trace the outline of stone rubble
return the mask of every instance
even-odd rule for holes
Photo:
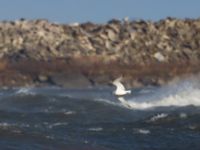
[[[97,64],[104,67],[109,64],[125,66],[129,69],[129,73],[126,71],[122,72],[127,81],[131,80],[132,84],[129,82],[130,86],[139,85],[138,71],[136,76],[133,69],[130,74],[130,68],[134,69],[134,66],[141,66],[148,69],[147,66],[159,66],[163,65],[170,66],[183,66],[188,63],[190,67],[185,71],[180,71],[180,74],[189,73],[197,73],[200,69],[199,65],[200,63],[200,19],[185,19],[167,18],[156,22],[140,20],[129,21],[127,20],[122,21],[114,19],[104,24],[96,24],[89,22],[81,24],[77,23],[73,24],[61,24],[51,23],[46,20],[26,20],[22,19],[17,21],[4,21],[0,22],[0,57],[1,63],[5,62],[9,64],[4,68],[8,69],[11,61],[15,63],[22,61],[52,62],[59,59],[67,62],[70,60],[78,60],[80,64],[88,65],[93,67]],[[96,79],[101,79],[97,76],[105,75],[105,81],[100,81],[104,83],[109,82],[108,80],[120,75],[120,71],[109,72],[104,70],[100,66],[100,70],[95,73],[91,73],[89,70],[80,72],[90,81],[95,82]],[[46,76],[54,73],[46,73],[46,75],[41,75],[40,72],[37,78],[38,78],[37,82],[49,81]],[[0,85],[10,84],[2,80],[4,65],[0,64]],[[19,76],[26,76],[26,80],[33,77],[31,77],[19,71]],[[163,80],[158,77],[155,82],[155,84],[163,83]],[[143,70],[142,76],[149,78],[149,74],[145,74],[144,68]],[[149,79],[152,81],[147,80],[150,84],[154,83],[153,79]],[[175,74],[172,75],[168,72],[165,76],[174,76]],[[32,80],[30,84],[34,84],[35,80]],[[171,71],[173,72],[171,68],[166,71]],[[153,67],[152,71],[155,71],[155,67]]]

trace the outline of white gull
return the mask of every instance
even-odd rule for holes
[[[116,91],[115,89],[114,93],[117,97],[118,96],[122,96],[128,94],[132,93],[131,92],[131,90],[126,90],[123,84],[121,83],[122,77],[121,77],[117,78],[117,79],[113,81],[113,85],[117,86],[116,87]]]
[[[112,93],[117,96],[118,96],[118,100],[126,107],[131,108],[130,104],[125,100],[123,96],[127,94],[130,94],[131,92],[131,90],[126,90],[123,84],[121,83],[122,77],[120,77],[118,78],[111,83],[116,86],[116,90]]]

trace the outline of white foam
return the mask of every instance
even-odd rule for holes
[[[9,123],[3,122],[1,123],[0,124],[0,128],[9,128],[11,125]]]
[[[179,116],[181,119],[184,119],[188,117],[189,116],[185,113],[180,113]]]
[[[52,139],[51,140],[55,139],[54,136],[46,135],[48,136],[44,136],[48,139]]]
[[[169,115],[168,114],[162,113],[160,114],[158,114],[152,117],[149,121],[152,122],[165,118]]]
[[[35,94],[32,90],[31,88],[22,88],[18,89],[15,93],[15,94],[20,95],[35,95]]]
[[[101,127],[95,127],[93,128],[89,128],[88,131],[99,132],[103,130],[103,128]]]
[[[188,127],[190,130],[194,130],[198,127],[195,125],[190,125]]]
[[[63,122],[49,123],[45,123],[47,122],[43,123],[48,126],[47,127],[51,129],[55,127],[62,126],[67,126],[68,124],[68,122]]]
[[[63,126],[67,126],[68,124],[68,122],[54,122],[56,123],[43,122],[43,125],[50,129],[55,128],[53,127]],[[41,124],[35,124],[34,127],[37,128],[41,127]]]
[[[189,81],[182,81],[182,82],[177,84],[159,88],[154,92],[150,94],[152,95],[138,96],[138,97],[127,100],[127,102],[129,106],[128,108],[137,109],[147,109],[155,107],[164,107],[175,106],[180,107],[192,105],[195,106],[200,106],[200,89],[199,80],[198,82],[191,80],[187,80]]]
[[[144,129],[136,129],[136,132],[142,134],[146,135],[151,133],[150,130]]]
[[[77,113],[74,111],[67,111],[63,113],[66,115],[72,115]]]
[[[23,127],[28,128],[31,126],[29,124],[23,123],[17,124],[19,123],[13,123],[1,122],[0,124],[0,128],[4,128],[5,130],[5,128],[16,127]]]

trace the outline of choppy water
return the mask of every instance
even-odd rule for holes
[[[26,88],[4,89],[0,89],[0,145],[1,149],[17,149],[21,150],[42,149],[96,150],[141,150],[182,149],[193,149],[200,150],[200,88],[199,81],[190,80],[163,87],[148,87],[141,89],[133,89],[132,94],[125,98],[128,102],[131,108],[127,108],[116,99],[112,94],[112,88],[105,87],[88,89],[74,90],[50,87],[46,88]]]

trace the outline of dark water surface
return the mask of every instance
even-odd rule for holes
[[[174,86],[162,87],[150,87],[142,89],[131,90],[133,94],[125,98],[133,108],[127,108],[120,103],[112,94],[112,89],[107,87],[103,88],[84,89],[80,90],[74,90],[59,88],[27,88],[5,89],[0,90],[0,145],[1,149],[15,149],[24,150],[47,149],[91,150],[141,150],[182,149],[193,149],[200,150],[200,90],[199,85],[189,82],[183,82]]]

